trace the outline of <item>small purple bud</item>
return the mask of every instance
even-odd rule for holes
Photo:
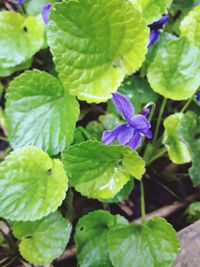
[[[148,107],[144,107],[141,113],[143,115],[146,117],[148,117],[148,116],[150,113],[150,109]]]
[[[200,102],[200,92],[199,90],[196,94],[196,98],[197,102]]]
[[[44,21],[46,25],[49,21],[49,17],[50,11],[52,4],[48,4],[44,6],[41,13]]]
[[[152,24],[148,26],[151,28],[152,29],[158,30],[163,28],[163,26],[169,22],[169,16],[166,14],[165,14],[161,17],[162,18]]]
[[[151,30],[150,35],[148,49],[151,48],[154,43],[158,40],[160,36],[160,32],[156,30],[152,29],[154,30]]]

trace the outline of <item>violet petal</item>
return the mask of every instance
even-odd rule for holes
[[[142,138],[138,131],[135,131],[134,135],[132,137],[128,143],[126,143],[126,146],[128,146],[132,148],[132,149],[136,149],[139,145],[140,146],[142,139]]]
[[[144,115],[139,114],[134,116],[133,116],[130,122],[129,121],[130,126],[131,126],[135,129],[141,131],[139,130],[147,129],[151,128],[151,124],[150,123]]]
[[[132,104],[128,99],[128,98],[118,93],[114,93],[112,94],[113,96],[113,102],[115,106],[122,114],[125,120],[129,121],[135,113],[135,112],[134,108]]]
[[[169,16],[168,14],[164,14],[159,20],[155,22],[148,26],[152,29],[158,30],[163,28],[163,26],[169,22]]]
[[[102,138],[102,142],[105,144],[109,144],[115,141],[116,140],[117,140],[118,135],[121,130],[122,128],[123,130],[124,124],[120,124],[122,125],[119,125],[112,130],[107,130],[103,132]]]
[[[196,94],[196,98],[197,102],[200,102],[200,92],[199,90]]]
[[[44,6],[41,13],[44,21],[46,25],[49,21],[49,16],[52,4],[48,4]]]
[[[157,42],[160,36],[160,32],[154,29],[152,29],[150,33],[149,42],[148,49],[151,48],[154,43]]]
[[[128,143],[133,136],[134,132],[135,132],[134,128],[133,128],[126,124],[127,125],[123,125],[125,126],[121,128],[117,138],[120,144],[125,145],[127,144],[125,143]]]
[[[151,139],[153,135],[151,129],[141,129],[140,132],[141,133],[146,137],[149,139]]]

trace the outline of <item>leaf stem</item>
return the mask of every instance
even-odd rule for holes
[[[153,145],[157,139],[159,131],[161,121],[162,117],[163,114],[167,103],[167,99],[165,97],[162,102],[162,103],[159,114],[157,122],[155,131],[153,141]]]
[[[183,113],[184,113],[193,100],[193,96],[189,99],[188,99],[184,106],[182,108],[180,112]]]
[[[144,191],[144,187],[142,179],[140,182],[140,193],[141,207],[141,214],[142,222],[143,224],[146,220],[145,204]]]

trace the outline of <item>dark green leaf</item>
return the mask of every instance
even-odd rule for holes
[[[109,257],[108,244],[107,239],[108,231],[115,227],[120,227],[124,225],[128,224],[127,220],[119,215],[115,216],[111,215],[108,211],[98,210],[100,211],[95,211],[88,214],[81,218],[78,223],[76,227],[75,241],[78,250],[77,252],[77,256],[80,267],[112,267]]]

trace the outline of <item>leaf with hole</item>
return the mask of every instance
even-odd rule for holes
[[[33,16],[24,17],[20,14],[16,12],[10,12],[4,11],[0,13],[0,77],[10,76],[14,71],[27,68],[27,64],[29,64],[30,60],[34,54],[40,50],[44,44],[43,24],[39,18],[31,17]]]
[[[116,227],[120,227],[129,223],[124,217],[118,215],[116,216],[111,215],[108,211],[99,210],[97,211],[91,212],[80,219],[76,227],[75,240],[78,251],[77,252],[77,256],[80,267],[112,267],[111,260],[110,262],[109,255],[108,244],[107,237],[109,230]]]
[[[65,193],[68,188],[68,179],[65,173],[62,163],[57,159],[52,159],[44,152],[40,149],[35,147],[27,147],[11,152],[0,165],[0,217],[14,221],[31,221],[39,219],[56,210],[61,204],[65,197]]]
[[[19,246],[19,250],[24,259],[33,264],[42,265],[52,262],[56,258],[60,256],[64,251],[67,244],[69,240],[72,228],[70,223],[62,217],[62,215],[57,211],[48,216],[36,221],[32,222],[29,221],[25,222],[14,222],[13,227],[13,233],[16,238],[20,240]]]

